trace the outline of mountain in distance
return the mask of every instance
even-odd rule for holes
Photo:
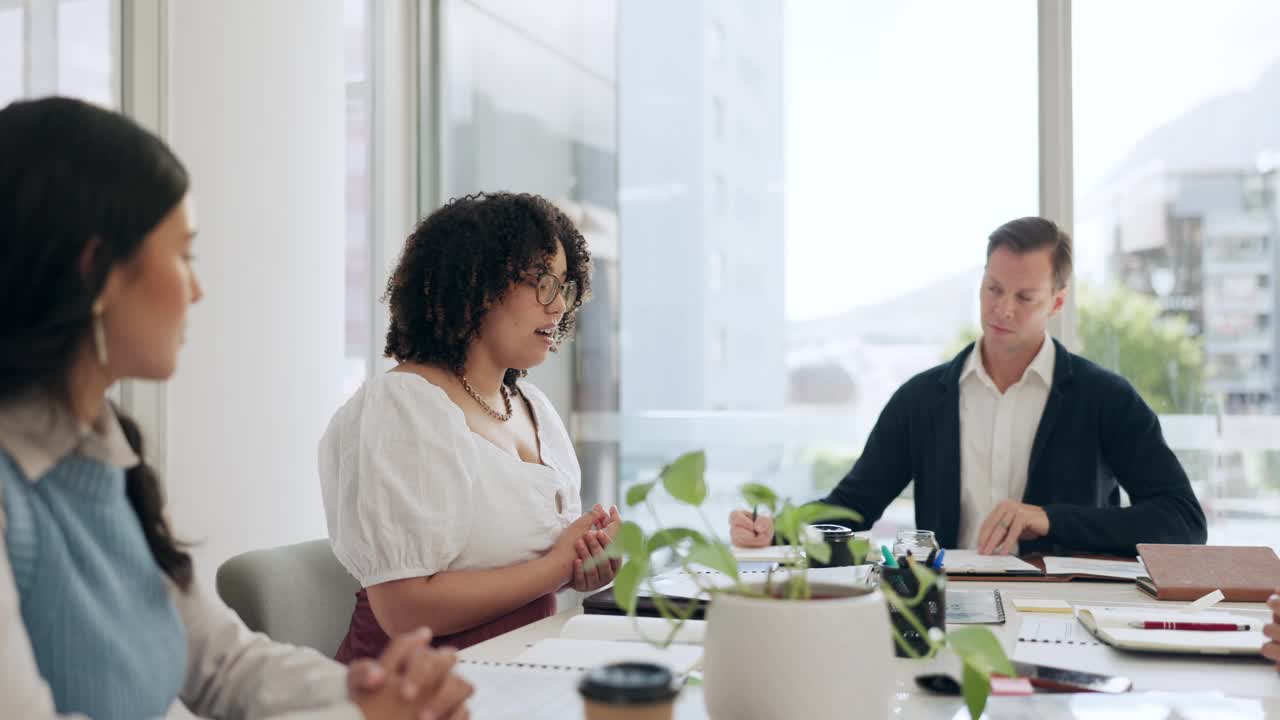
[[[964,330],[977,325],[977,298],[982,268],[976,267],[944,278],[924,287],[885,301],[825,317],[788,324],[788,348],[811,345],[838,344],[842,341],[855,338],[866,344],[881,345],[948,345]]]

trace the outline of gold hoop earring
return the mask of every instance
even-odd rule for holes
[[[106,344],[105,332],[102,317],[103,310],[101,302],[94,304],[92,321],[93,331],[93,337],[97,361],[101,366],[106,367],[108,363],[108,354]]]

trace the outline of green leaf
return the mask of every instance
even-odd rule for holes
[[[989,629],[980,627],[967,627],[946,633],[946,643],[968,665],[973,665],[975,669],[988,673],[995,673],[1008,676],[1015,676],[1015,671],[1004,650],[995,636]]]
[[[616,536],[608,547],[618,546],[623,553],[630,557],[647,556],[646,543],[643,531],[635,522],[625,521],[619,528]]]
[[[612,553],[608,547],[603,555],[596,555],[589,558],[583,563],[583,570],[589,570],[609,563],[611,559],[623,557],[620,550],[613,550]]]
[[[803,546],[812,566],[812,560],[824,564],[830,562],[831,548],[825,541],[820,540],[816,541],[807,537],[806,538]]]
[[[741,489],[741,493],[747,504],[753,507],[758,505],[762,505],[768,508],[771,513],[776,513],[777,509],[778,497],[770,488],[762,484],[756,483],[745,483]]]
[[[846,519],[858,523],[862,523],[862,515],[848,508],[816,502],[804,505],[797,509],[797,519],[804,524],[812,524],[819,521],[827,522]]]
[[[984,712],[991,689],[989,673],[976,669],[966,661],[963,668],[962,679],[962,691],[964,699],[972,720],[979,720]]]
[[[797,508],[787,499],[783,505],[781,511],[775,516],[775,531],[782,536],[787,543],[793,546],[800,544],[800,524],[797,514]]]
[[[704,536],[697,531],[687,528],[676,527],[659,530],[649,538],[647,551],[651,554],[663,548],[676,545],[686,539],[692,539],[696,542],[705,542]]]
[[[648,570],[647,557],[633,557],[620,568],[614,579],[613,590],[614,597],[618,606],[626,610],[628,615],[635,615],[637,591],[640,581]]]
[[[728,547],[719,541],[710,541],[696,542],[686,558],[689,563],[697,563],[721,572],[735,579],[738,579],[738,568],[736,560]]]
[[[625,500],[627,507],[633,507],[645,501],[649,493],[656,486],[656,481],[635,484],[628,488]]]
[[[855,564],[864,564],[871,549],[871,543],[867,538],[861,537],[854,537],[849,542],[850,550]]]
[[[938,575],[929,569],[921,562],[909,562],[908,566],[917,580],[918,587],[926,590],[933,586],[939,579]]]
[[[673,498],[688,505],[700,506],[708,494],[705,482],[705,452],[695,451],[681,456],[663,470],[661,475],[664,488]]]

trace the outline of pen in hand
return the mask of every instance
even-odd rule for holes
[[[1206,631],[1247,631],[1251,629],[1250,625],[1244,625],[1233,623],[1213,623],[1191,622],[1161,621],[1134,621],[1129,623],[1130,627],[1140,629]]]
[[[751,517],[752,523],[752,528],[753,534],[758,536],[759,532],[756,528],[755,524],[758,514],[758,504],[753,505],[753,509]]]

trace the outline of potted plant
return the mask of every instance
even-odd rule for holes
[[[648,535],[635,522],[623,522],[606,555],[625,559],[612,586],[616,602],[635,617],[637,594],[646,586],[659,613],[670,622],[668,635],[653,642],[665,646],[697,611],[697,603],[671,603],[654,587],[655,553],[672,552],[680,566],[709,597],[703,666],[706,705],[712,718],[774,718],[792,716],[844,716],[854,707],[867,717],[886,717],[894,689],[894,642],[913,656],[919,656],[890,625],[887,604],[892,604],[927,640],[926,656],[951,651],[963,662],[962,691],[972,718],[980,718],[989,694],[991,673],[1013,675],[1012,666],[994,635],[985,628],[966,628],[948,633],[925,629],[915,610],[939,578],[921,565],[912,566],[919,590],[910,598],[872,587],[809,582],[808,557],[826,563],[831,549],[809,526],[819,520],[862,519],[849,509],[816,503],[796,506],[759,483],[744,484],[741,493],[748,506],[766,506],[774,515],[776,532],[784,543],[798,550],[776,575],[772,570],[761,582],[745,582],[731,549],[720,540],[701,506],[707,495],[704,452],[687,453],[662,469],[657,479],[629,487],[624,503],[631,509],[644,505],[660,529]],[[664,527],[650,496],[659,486],[676,501],[694,507],[706,528]],[[718,583],[693,570],[694,565],[716,570],[724,576]],[[854,557],[866,557],[867,540],[855,537]]]

